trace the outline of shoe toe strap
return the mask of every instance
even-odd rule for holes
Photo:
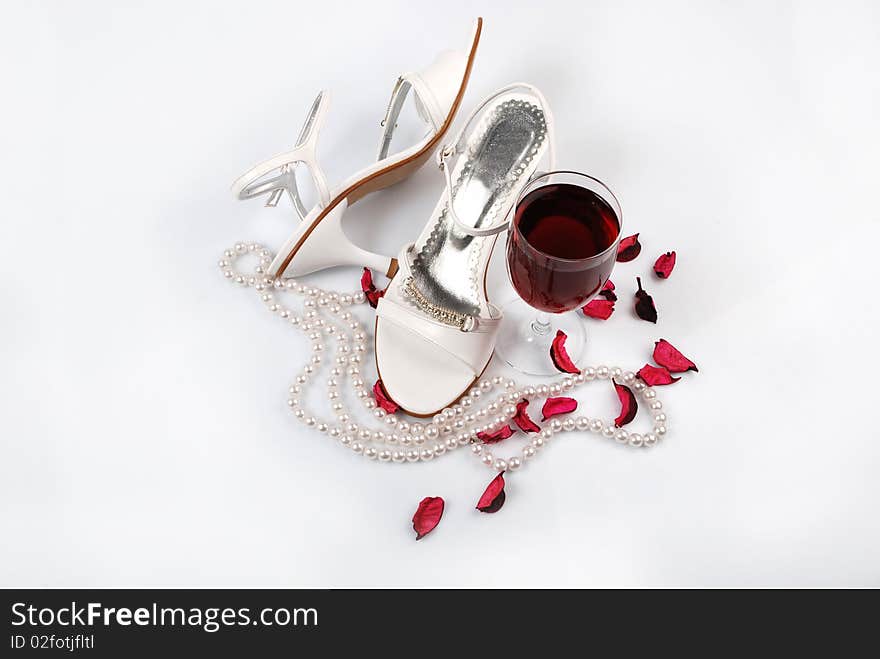
[[[491,355],[495,345],[495,337],[500,326],[500,318],[480,318],[476,328],[471,331],[463,331],[457,327],[436,321],[426,315],[416,308],[406,306],[399,301],[386,296],[380,299],[377,308],[377,316],[381,321],[391,323],[400,328],[414,334],[437,347],[450,357],[465,365],[476,374],[480,373]]]
[[[459,51],[445,51],[439,55],[432,64],[419,72],[405,73],[396,80],[384,118],[380,124],[383,129],[379,145],[377,160],[382,160],[388,156],[394,131],[408,94],[412,91],[417,112],[428,128],[430,134],[438,132],[445,122],[457,97],[467,65],[467,56]]]

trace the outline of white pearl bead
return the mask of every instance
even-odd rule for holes
[[[502,411],[502,415],[506,418],[512,418],[516,413],[516,407],[513,405],[505,405]]]
[[[564,420],[562,424],[563,430],[568,431],[573,431],[576,427],[574,419],[569,418]]]
[[[658,438],[663,436],[667,433],[667,429],[665,425],[655,425],[653,429],[654,434],[658,436]]]
[[[602,429],[601,433],[605,438],[612,439],[614,438],[617,431],[615,427],[611,426],[606,426]]]
[[[434,458],[435,456],[434,450],[430,448],[425,448],[420,451],[419,456],[422,461],[428,461]]]
[[[439,436],[439,432],[438,428],[434,425],[430,425],[425,428],[424,432],[425,436],[429,439],[435,439]]]
[[[502,472],[508,470],[508,462],[505,460],[500,458],[495,460],[493,467],[497,471]]]
[[[562,426],[562,421],[558,419],[553,419],[551,422],[550,427],[553,432],[559,432],[562,430],[563,424]]]
[[[622,373],[622,369],[618,367],[612,367],[609,372],[609,376],[613,379],[618,379],[621,377]]]
[[[396,463],[401,463],[406,461],[406,454],[402,451],[392,451],[392,461]]]
[[[604,428],[604,422],[599,419],[593,419],[590,423],[589,427],[592,432],[597,433],[601,433]]]
[[[508,459],[508,470],[515,471],[521,468],[522,464],[521,458],[517,457],[512,457]]]
[[[614,436],[615,440],[619,443],[627,443],[629,438],[629,434],[627,430],[621,429],[616,432]]]
[[[663,406],[660,400],[655,399],[650,403],[649,408],[652,410],[661,410]]]
[[[481,457],[481,462],[487,466],[491,466],[494,462],[494,457],[492,453],[484,453]]]
[[[363,450],[363,455],[369,459],[373,460],[377,458],[378,452],[374,447],[368,447]]]
[[[664,423],[667,419],[666,413],[660,412],[654,415],[654,421],[660,423]]]
[[[590,419],[586,417],[582,416],[576,419],[575,424],[577,429],[584,431],[589,429]]]
[[[354,452],[358,454],[363,452],[364,448],[363,444],[361,442],[355,441],[356,442],[352,442],[349,448]]]
[[[583,370],[583,374],[586,381],[590,381],[596,378],[596,369],[592,367],[588,367]]]
[[[483,445],[481,444],[473,444],[471,447],[471,452],[475,455],[481,455],[483,451]]]
[[[608,379],[610,372],[608,366],[600,366],[596,368],[595,374],[597,378],[604,379]]]
[[[640,380],[636,380],[632,385],[632,389],[637,393],[641,392],[645,390],[647,386],[645,383]]]
[[[533,438],[530,443],[534,448],[538,449],[542,448],[545,444],[544,438],[539,435]]]
[[[420,458],[420,454],[419,450],[415,449],[408,449],[405,453],[406,460],[409,462],[417,462]]]
[[[391,460],[392,455],[391,451],[387,450],[388,449],[383,449],[378,452],[378,460],[382,462],[387,462]]]
[[[436,457],[445,454],[446,450],[447,450],[447,446],[445,442],[437,444],[433,447],[433,451]],[[455,446],[455,443],[452,444]]]
[[[642,395],[644,399],[649,400],[656,398],[656,391],[651,388],[647,388],[642,391]]]
[[[544,429],[537,434],[546,442],[551,440],[553,437],[554,431],[551,429]]]
[[[629,445],[635,447],[641,447],[643,444],[643,437],[638,433],[630,433],[628,441]]]
[[[643,436],[644,447],[651,447],[657,444],[657,437],[652,433],[648,433]]]
[[[533,446],[529,445],[522,449],[522,452],[524,459],[529,459],[534,457],[537,452]]]

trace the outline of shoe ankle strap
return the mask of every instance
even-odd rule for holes
[[[248,199],[269,193],[265,206],[275,207],[285,191],[289,194],[299,218],[304,219],[309,212],[302,200],[296,178],[295,169],[299,164],[304,164],[312,177],[318,196],[320,206],[326,206],[330,201],[330,193],[325,174],[318,163],[316,156],[316,145],[329,104],[329,93],[321,91],[316,97],[301,129],[293,149],[260,163],[238,178],[232,185],[233,193],[240,199]],[[279,174],[267,179],[263,177],[279,169]]]

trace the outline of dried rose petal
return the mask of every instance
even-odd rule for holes
[[[385,293],[385,289],[377,290],[372,280],[372,273],[368,268],[364,268],[361,280],[361,287],[371,307],[376,308],[378,301]]]
[[[654,323],[657,321],[657,312],[652,298],[647,292],[643,290],[640,277],[637,277],[638,289],[635,295],[635,310],[637,314],[641,319]]]
[[[489,484],[477,503],[476,509],[485,513],[493,513],[498,511],[504,504],[506,497],[504,489],[505,483],[502,472],[497,475]]]
[[[621,239],[619,244],[616,262],[628,262],[634,260],[640,253],[641,249],[641,245],[638,240],[639,233]]]
[[[491,444],[499,442],[512,436],[514,431],[509,425],[505,425],[500,429],[492,433],[482,432],[478,433],[477,436],[484,444]]]
[[[416,540],[419,540],[433,530],[439,523],[444,511],[445,503],[442,497],[426,497],[420,503],[412,519],[413,527],[417,534]]]
[[[621,427],[632,421],[637,413],[638,407],[637,401],[634,394],[630,388],[624,385],[614,382],[616,391],[621,403],[621,410],[620,414],[615,420],[615,427]]]
[[[649,386],[666,385],[679,381],[681,378],[672,376],[667,368],[663,367],[656,367],[647,363],[635,374]]]
[[[550,357],[555,367],[562,372],[576,374],[581,373],[570,358],[565,348],[565,343],[567,336],[563,331],[558,330],[555,337],[552,342],[550,350]]]
[[[617,296],[615,292],[614,293],[615,287],[613,283],[609,278],[605,283],[602,289],[600,290],[599,295],[603,297],[607,300],[613,302],[617,300]]]
[[[399,409],[399,405],[391,399],[384,387],[384,386],[380,378],[374,385],[373,392],[377,405],[387,413],[391,414],[395,412]]]
[[[655,348],[653,354],[653,358],[656,363],[667,368],[672,373],[679,373],[687,371],[698,371],[697,366],[668,342],[664,339],[655,342]]]
[[[513,419],[514,423],[524,432],[539,432],[540,428],[530,417],[527,412],[527,408],[529,404],[529,400],[523,399],[516,406],[516,413]]]
[[[606,299],[602,300],[594,299],[582,308],[584,315],[592,318],[604,320],[608,319],[612,314],[614,310],[614,302]]]
[[[577,409],[578,404],[575,399],[568,397],[551,397],[547,398],[542,408],[542,421],[546,421],[547,419],[557,415],[573,412]]]
[[[667,279],[671,273],[675,265],[676,259],[676,254],[674,250],[670,252],[667,252],[659,257],[658,258],[654,265],[654,271],[657,276],[664,279]]]

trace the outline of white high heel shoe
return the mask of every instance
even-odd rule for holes
[[[369,252],[354,245],[343,232],[341,222],[346,208],[371,192],[390,186],[410,176],[426,161],[451,125],[465,92],[481,34],[482,18],[477,18],[468,52],[448,51],[438,56],[434,63],[420,73],[407,73],[399,77],[394,87],[384,120],[377,161],[331,189],[316,159],[315,147],[329,103],[329,95],[323,91],[315,99],[294,148],[255,166],[236,180],[232,186],[233,195],[242,200],[269,193],[266,206],[275,206],[286,191],[301,221],[291,237],[278,252],[268,271],[271,276],[279,277],[283,274],[296,277],[337,265],[365,266],[392,277],[397,270],[397,259]],[[427,127],[427,134],[416,144],[392,155],[388,154],[397,120],[409,91],[413,92],[416,111]],[[305,165],[312,177],[319,200],[311,210],[305,208],[297,184],[294,168],[300,164]]]
[[[455,402],[480,376],[490,361],[503,313],[489,301],[484,280],[497,235],[508,228],[508,216],[519,193],[535,171],[546,150],[553,168],[552,121],[549,107],[539,91],[528,84],[514,84],[495,93],[476,108],[454,144],[438,151],[438,163],[446,178],[446,188],[419,239],[400,252],[399,269],[377,306],[375,349],[378,372],[387,393],[404,410],[415,416],[430,416]]]

